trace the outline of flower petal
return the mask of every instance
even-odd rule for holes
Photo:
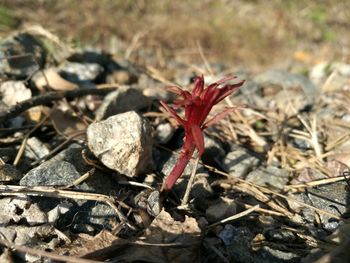
[[[198,150],[199,157],[200,156],[203,154],[204,150],[204,137],[201,128],[197,125],[193,125],[191,126],[191,130],[193,137],[194,141]]]
[[[237,91],[244,83],[245,81],[243,80],[238,83],[234,84],[226,85],[220,90],[222,91],[219,97],[216,99],[215,104],[219,103],[222,100],[226,97]]]
[[[192,96],[191,93],[176,86],[171,86],[167,88],[168,91],[176,94],[183,97],[185,99],[191,99]]]
[[[202,76],[198,76],[195,80],[194,85],[194,89],[193,87],[192,93],[193,97],[201,96],[199,95],[203,92],[204,86],[204,79],[203,74]]]
[[[170,107],[164,102],[162,101],[160,101],[161,104],[170,114],[180,125],[185,126],[185,121]]]
[[[232,112],[238,108],[239,107],[231,107],[226,109],[220,113],[216,115],[209,120],[205,122],[202,128],[203,129],[205,129],[215,124]]]
[[[218,85],[226,82],[237,78],[236,76],[228,76],[226,77],[225,77],[216,82],[217,85],[218,83]]]

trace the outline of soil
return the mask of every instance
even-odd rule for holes
[[[219,0],[197,1],[92,1],[18,1],[2,0],[0,6],[0,149],[0,262],[265,262],[348,262],[350,238],[350,140],[350,33],[350,1],[267,1],[249,0],[231,1]],[[183,154],[184,129],[166,104],[174,108],[181,117],[188,113],[181,108],[193,106],[205,96],[189,97],[197,76],[205,76],[206,85],[218,81],[228,75],[245,81],[242,87],[213,108],[210,118],[230,107],[237,107],[217,123],[209,127],[201,126],[192,127],[193,142],[197,148],[205,147],[200,160],[196,159],[197,149],[173,187],[164,192],[164,182]],[[183,103],[175,99],[178,94],[185,96]],[[231,86],[237,79],[226,79]],[[181,92],[173,86],[179,86],[187,92]]]

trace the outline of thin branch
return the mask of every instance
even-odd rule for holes
[[[107,88],[97,89],[94,88],[90,89],[78,89],[65,91],[55,92],[49,92],[43,95],[39,95],[27,100],[21,102],[7,109],[0,112],[0,123],[17,116],[29,109],[35,106],[48,104],[54,101],[60,100],[64,98],[68,99],[72,99],[88,95],[99,95],[103,96],[116,89],[111,86]]]
[[[181,203],[181,206],[185,207],[187,204],[189,199],[189,195],[193,184],[194,182],[195,177],[200,157],[198,156],[197,156],[194,164],[193,169],[191,173],[191,175],[187,185],[185,193],[183,199]]]
[[[259,205],[256,205],[242,212],[226,218],[219,221],[208,226],[208,228],[210,228],[218,225],[224,223],[238,219],[247,215],[253,212],[259,208]]]

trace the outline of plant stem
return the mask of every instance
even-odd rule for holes
[[[200,157],[199,155],[198,155],[195,160],[195,161],[191,175],[187,185],[185,193],[181,203],[181,206],[186,206],[188,202],[190,192],[193,185],[197,169]]]
[[[189,147],[183,147],[181,154],[177,162],[174,167],[170,173],[166,178],[164,181],[161,192],[162,191],[166,192],[172,189],[172,188],[177,180],[181,175],[189,162],[192,156],[195,149],[195,145],[190,145],[191,146]],[[186,144],[185,142],[185,146],[190,144]]]

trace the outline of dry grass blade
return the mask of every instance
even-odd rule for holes
[[[278,212],[283,214],[288,217],[291,218],[293,217],[293,212],[292,214],[289,210],[282,206],[277,204],[275,200],[272,200],[275,198],[271,198],[261,191],[255,186],[250,185],[245,182],[232,182],[231,187],[233,189],[247,193],[255,198],[268,206],[272,209]]]
[[[242,212],[226,218],[221,220],[218,222],[212,224],[207,227],[210,228],[218,225],[221,224],[238,219],[247,215],[255,211],[259,208],[259,205],[256,205]]]
[[[85,181],[94,174],[96,169],[94,168],[91,169],[87,172],[75,180],[74,180],[72,184],[66,187],[66,188],[70,188],[74,186],[76,186],[80,184]]]
[[[239,111],[236,111],[232,114],[235,114],[238,120],[239,119],[242,123],[242,124],[237,126],[237,128],[241,130],[243,134],[244,134],[250,137],[252,141],[256,143],[258,146],[265,147],[267,144],[266,140],[262,137],[258,135],[248,122],[241,114]]]
[[[125,52],[124,58],[127,60],[129,59],[132,53],[136,50],[139,45],[140,39],[141,39],[149,33],[149,30],[146,31],[138,32],[133,36],[133,37],[129,46]]]
[[[261,186],[256,185],[252,183],[239,178],[235,178],[234,180],[223,180],[227,184],[226,188],[230,187],[234,188],[233,186],[238,182],[242,183],[240,185],[235,187],[238,190],[244,192],[249,193],[253,196],[258,200],[266,204],[275,210],[289,217],[292,217],[292,213],[276,204],[276,203],[271,201],[271,198],[269,198],[264,194],[271,194],[279,197],[288,201],[296,202],[301,206],[305,207],[317,212],[339,220],[346,222],[350,221],[334,214],[315,207],[307,204],[303,202],[279,193]],[[229,176],[227,173],[219,171],[212,167],[205,165],[205,167],[211,169],[211,171],[215,172],[219,174]]]
[[[139,187],[147,189],[154,190],[154,188],[146,184],[141,183],[133,181],[118,181],[118,184],[122,185],[126,185]]]
[[[323,162],[323,158],[322,157],[323,153],[322,148],[319,142],[318,137],[317,124],[317,120],[316,116],[313,116],[312,120],[310,124],[310,126],[306,121],[306,120],[299,115],[297,115],[298,118],[303,125],[306,129],[308,133],[307,133],[300,131],[294,130],[294,137],[302,139],[308,141],[312,146],[319,161]]]
[[[63,149],[63,147],[67,145],[69,143],[74,139],[77,137],[81,136],[81,135],[85,134],[85,131],[79,131],[74,134],[71,135],[55,148],[52,150],[46,155],[42,157],[31,163],[32,166],[34,166],[40,163],[45,161],[46,160],[51,157],[58,152]]]
[[[203,60],[204,64],[206,68],[206,69],[211,76],[214,76],[214,73],[208,61],[205,56],[201,45],[199,41],[196,41],[196,44],[197,48],[202,60]]]
[[[147,68],[146,68],[148,73],[152,78],[161,82],[168,86],[178,86],[177,84],[167,79],[162,75],[160,71],[159,71],[155,68],[151,66],[147,66]]]
[[[30,135],[35,131],[48,119],[50,115],[49,114],[43,118],[40,122],[36,124],[34,128],[29,131],[24,138],[19,149],[19,150],[13,163],[15,166],[18,165],[19,162],[23,154],[28,140]]]
[[[289,185],[285,186],[285,189],[286,191],[295,189],[305,188],[309,188],[323,185],[337,182],[341,181],[345,181],[348,179],[350,179],[350,175],[345,175],[343,176],[329,178],[313,181],[307,183],[301,184]]]
[[[254,210],[261,213],[273,216],[283,216],[281,217],[286,216],[282,213],[271,210],[266,209],[259,207],[258,207]],[[247,209],[254,207],[254,206],[249,204],[243,203],[239,201],[236,200],[235,202],[240,205]]]
[[[287,201],[291,201],[299,204],[300,206],[305,207],[317,212],[339,220],[341,221],[348,222],[350,221],[332,213],[323,210],[307,204],[303,202],[271,190],[265,187],[260,186],[244,180],[239,178],[218,181],[213,185],[220,184],[227,189],[235,185],[237,190],[243,192],[250,194],[258,200],[266,204],[271,208],[276,211],[286,216],[292,218],[293,214],[285,208],[284,208],[273,202],[271,198],[265,194],[270,194],[281,198]],[[224,176],[228,178],[233,178],[227,173],[219,170],[211,166],[202,163],[202,165],[210,171]],[[160,146],[159,147],[165,150],[170,151],[170,150],[164,147]],[[240,183],[240,185],[236,184]]]
[[[194,182],[197,169],[200,157],[198,155],[195,160],[195,163],[192,170],[190,178],[187,185],[185,193],[183,199],[181,203],[181,207],[186,207],[188,203],[189,199],[190,192]]]
[[[339,145],[340,145],[344,143],[348,140],[348,137],[350,137],[350,132],[348,133],[346,133],[340,136],[336,139],[333,141],[328,143],[325,149],[327,151],[329,151],[333,149]],[[350,126],[349,127],[350,129]]]

